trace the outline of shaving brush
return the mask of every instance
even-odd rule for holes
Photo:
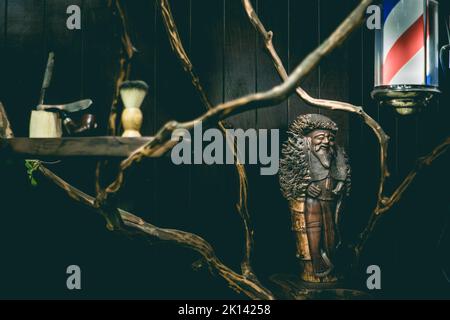
[[[124,129],[123,137],[141,137],[140,130],[142,126],[143,120],[143,115],[141,110],[141,106],[147,94],[148,90],[148,86],[145,82],[141,81],[126,81],[121,85],[120,89],[120,93],[124,106],[124,110],[121,117],[122,125]]]

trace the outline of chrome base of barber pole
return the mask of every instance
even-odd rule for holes
[[[392,85],[390,86],[379,86],[374,89],[371,94],[372,98],[380,102],[381,106],[389,106],[395,108],[396,112],[401,115],[408,115],[416,113],[429,104],[435,97],[442,92],[436,87],[413,85]]]

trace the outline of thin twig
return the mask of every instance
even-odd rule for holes
[[[396,204],[400,201],[403,195],[413,182],[420,171],[425,167],[429,166],[437,159],[450,149],[450,137],[434,149],[431,153],[424,157],[418,159],[415,167],[397,188],[390,197],[383,198],[382,203],[382,207],[378,208],[378,211],[371,216],[368,224],[364,231],[361,233],[359,242],[355,247],[355,251],[359,257],[365,245],[373,232],[380,218]]]
[[[129,32],[129,26],[128,19],[122,6],[120,0],[109,0],[108,6],[111,8],[113,15],[118,15],[120,21],[121,31],[120,40],[121,38],[121,45],[119,62],[119,66],[114,83],[114,91],[112,99],[110,112],[108,118],[107,134],[111,136],[115,136],[118,134],[117,123],[117,119],[120,96],[120,87],[124,81],[125,81],[129,78],[131,71],[131,65],[134,55],[137,51],[131,40]],[[107,161],[99,161],[97,164],[95,174],[95,185],[96,193],[98,194],[102,193],[103,189],[100,181],[102,172],[107,166]]]
[[[172,49],[176,54],[182,65],[184,71],[188,73],[196,90],[199,95],[202,102],[207,109],[211,109],[213,106],[208,98],[199,78],[195,71],[192,63],[188,55],[185,50],[180,36],[172,13],[170,4],[168,0],[160,0],[160,6],[164,24],[165,25],[168,36]]]
[[[119,70],[116,77],[115,84],[115,88],[113,96],[111,109],[109,117],[108,128],[108,135],[117,135],[117,130],[116,126],[120,92],[120,87],[123,82],[128,79],[131,71],[131,62],[134,56],[137,51],[132,42],[129,32],[129,26],[128,19],[123,8],[120,0],[109,0],[109,5],[113,11],[113,13],[118,15],[120,21],[121,31],[121,52],[119,62]]]

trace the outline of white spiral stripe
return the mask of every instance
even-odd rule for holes
[[[400,37],[424,14],[424,4],[423,0],[403,0],[396,5],[391,12],[387,18],[384,24],[383,37],[383,60],[384,62],[388,54],[391,49],[395,44]]]
[[[413,58],[409,60],[407,64],[405,64],[393,78],[388,85],[424,85],[425,83],[424,75],[425,65],[424,48],[422,48]]]

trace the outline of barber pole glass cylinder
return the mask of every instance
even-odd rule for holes
[[[394,107],[397,112],[403,115],[410,114],[426,106],[439,92],[439,73],[438,2],[434,0],[383,0],[382,5],[382,29],[376,30],[375,43],[375,87],[371,96],[383,105]]]

